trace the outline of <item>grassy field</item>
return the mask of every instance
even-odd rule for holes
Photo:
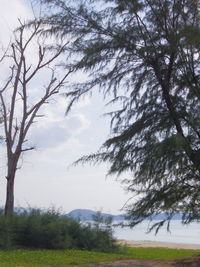
[[[122,259],[140,259],[163,260],[168,261],[200,254],[200,251],[194,250],[184,250],[161,248],[122,248],[120,253],[115,254],[74,250],[20,250],[4,251],[0,251],[0,266],[7,267],[20,267],[24,266],[28,267],[51,266],[57,266],[78,265],[91,263],[106,262]]]
[[[200,254],[200,250],[180,249],[160,248],[147,248],[137,247],[135,248],[126,248],[125,250],[125,254],[127,254],[131,256],[131,258],[144,259],[158,260],[171,261],[177,259],[188,257]]]

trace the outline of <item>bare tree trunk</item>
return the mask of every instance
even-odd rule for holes
[[[12,216],[14,211],[14,183],[17,166],[18,159],[16,156],[16,159],[14,154],[10,160],[9,158],[8,165],[8,170],[7,172],[8,174],[6,178],[7,180],[7,186],[6,199],[5,208],[4,210],[5,216]]]
[[[11,176],[7,178],[7,188],[6,199],[5,208],[4,213],[5,211],[5,216],[12,216],[14,211],[14,176]]]

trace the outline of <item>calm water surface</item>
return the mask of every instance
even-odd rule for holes
[[[189,225],[183,225],[177,220],[173,220],[171,223],[171,228],[170,226],[171,233],[166,231],[166,227],[161,228],[157,235],[155,236],[154,232],[147,234],[146,232],[148,228],[149,222],[145,221],[139,225],[138,225],[132,229],[127,228],[115,227],[114,230],[114,236],[118,239],[122,239],[132,241],[130,240],[137,241],[153,241],[170,242],[179,243],[196,244],[200,244],[200,223],[192,223]]]

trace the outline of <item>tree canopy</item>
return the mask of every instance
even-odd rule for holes
[[[96,154],[83,157],[81,161],[110,162],[109,174],[121,174],[127,171],[131,172],[132,178],[127,180],[127,189],[137,196],[135,202],[125,205],[130,215],[130,224],[134,226],[145,218],[163,212],[167,214],[166,219],[153,226],[158,228],[172,219],[174,214],[178,212],[182,213],[182,223],[188,223],[200,220],[200,66],[200,18],[199,1],[195,0],[125,0],[77,1],[75,5],[72,1],[56,0],[42,0],[52,8],[53,15],[44,17],[43,23],[49,26],[49,33],[73,40],[70,51],[74,61],[73,66],[78,70],[86,71],[90,74],[90,78],[87,82],[74,85],[68,95],[71,99],[71,103],[68,108],[83,95],[91,92],[98,87],[103,94],[113,96],[111,103],[120,103],[120,109],[110,113],[112,134]]]

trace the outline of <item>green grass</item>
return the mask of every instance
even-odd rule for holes
[[[128,247],[126,248],[124,253],[125,253],[133,258],[142,259],[161,260],[167,261],[171,261],[177,259],[188,257],[200,254],[200,250],[180,249],[159,248],[144,248],[140,247],[132,248]]]
[[[85,251],[75,250],[34,250],[33,251],[27,250],[15,250],[13,251],[0,251],[0,265],[5,267],[10,266],[10,267],[19,266],[32,266],[30,267],[49,265],[57,266],[58,265],[72,265],[92,263],[111,261],[123,258],[121,255],[111,254],[96,252]]]
[[[121,248],[120,253],[116,254],[105,253],[85,251],[75,250],[22,250],[0,251],[0,266],[7,267],[20,267],[24,266],[28,267],[51,266],[57,266],[78,265],[91,263],[106,262],[122,259],[140,259],[163,260],[169,261],[177,259],[183,258],[195,255],[200,254],[200,250],[191,250],[159,248]]]

